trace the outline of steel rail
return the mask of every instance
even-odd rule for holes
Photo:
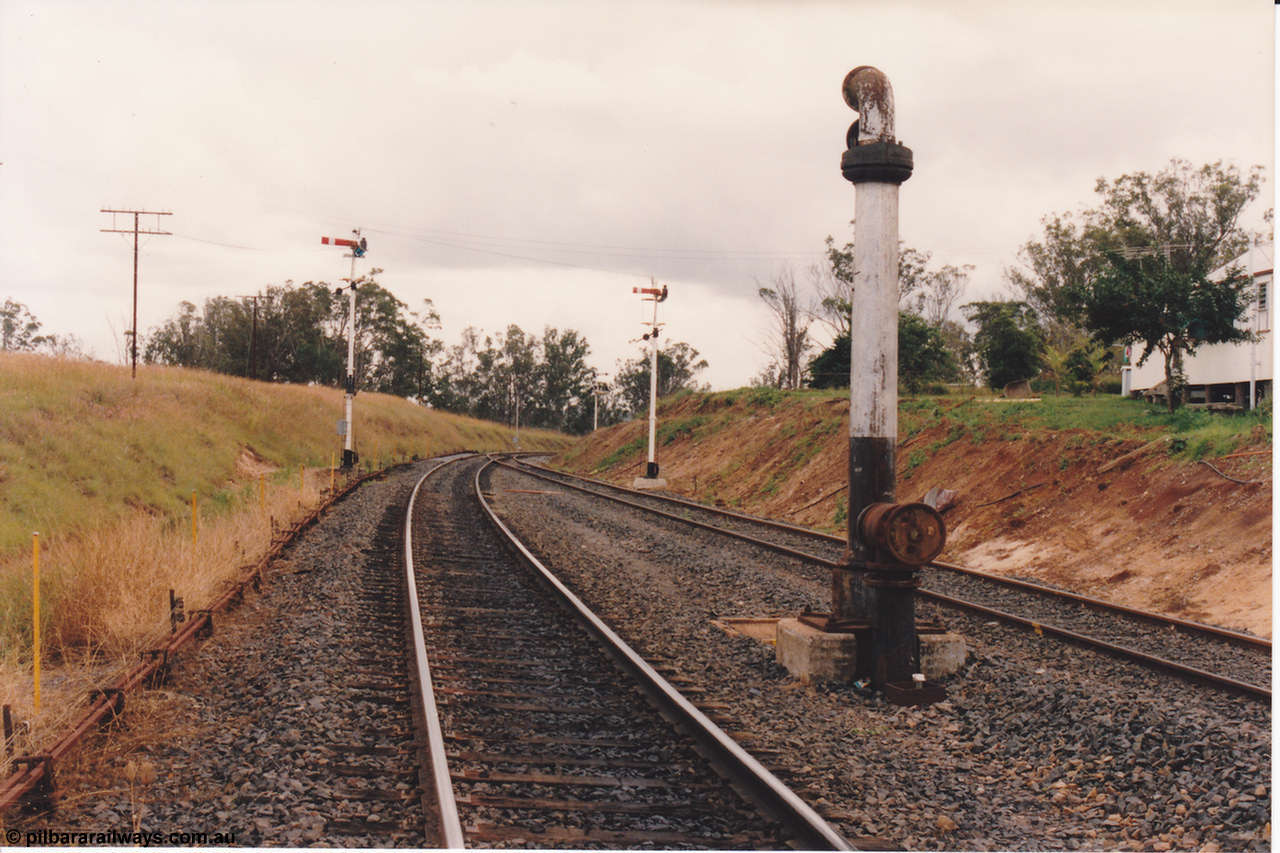
[[[499,463],[491,457],[489,462],[477,469],[474,482],[476,497],[489,519],[534,570],[538,572],[622,667],[635,678],[646,694],[664,714],[674,718],[678,727],[694,738],[712,763],[761,808],[796,834],[796,841],[805,849],[851,850],[856,849],[807,804],[705,715],[654,669],[553,574],[502,521],[485,498],[480,483],[481,474],[491,465]]]
[[[221,611],[243,594],[249,584],[258,585],[267,566],[289,546],[295,537],[312,524],[330,507],[366,481],[383,476],[390,468],[371,472],[348,482],[343,488],[333,494],[299,522],[288,528],[251,569],[205,610],[195,611],[182,630],[166,636],[162,642],[146,652],[149,659],[131,668],[104,687],[91,691],[95,697],[81,717],[45,752],[23,757],[34,760],[0,781],[0,813],[19,802],[39,788],[51,788],[54,768],[79,742],[84,736],[109,718],[123,714],[125,695],[151,680],[167,666],[171,657],[194,638],[212,632],[213,614]]]
[[[935,560],[928,566],[978,578],[1000,585],[1073,601],[1100,610],[1117,612],[1189,632],[1211,635],[1234,643],[1270,650],[1273,642],[1267,638],[1109,601],[1020,579],[1007,577],[945,561]],[[772,528],[786,531],[841,545],[845,544],[846,538],[787,522],[755,516],[718,507],[709,506],[678,496],[653,494],[593,479],[565,473],[519,460],[524,467],[576,479],[626,493],[655,499]]]
[[[423,715],[428,741],[427,745],[443,844],[448,849],[465,849],[465,840],[457,808],[445,749],[443,733],[433,690],[413,561],[412,534],[414,507],[419,490],[428,477],[447,465],[470,456],[460,456],[439,463],[424,474],[415,485],[407,505],[403,536],[406,592],[410,618],[410,628],[414,649],[414,665],[410,670],[417,685],[417,698]]]
[[[1041,633],[1049,634],[1117,656],[1136,661],[1257,698],[1270,702],[1271,692],[1268,688],[1234,679],[1209,671],[1190,666],[1126,646],[1115,644],[1063,628],[939,593],[921,589],[918,593],[939,602],[955,607],[970,610],[986,616],[996,618]]]
[[[1268,688],[1244,682],[1147,653],[1130,647],[1112,643],[1059,627],[922,588],[917,590],[917,594],[943,604],[970,610],[1026,628],[1073,641],[1112,655],[1169,671],[1261,699],[1269,701],[1272,693]],[[494,463],[582,492],[702,529],[726,535],[783,554],[830,568],[843,568],[843,564],[820,556],[672,513],[545,475],[527,466],[515,467],[501,461]],[[624,488],[603,484],[622,491],[631,491]]]
[[[1073,601],[1100,610],[1117,612],[1188,632],[1209,635],[1235,643],[1268,650],[1272,649],[1272,643],[1269,639],[1221,627],[1170,616],[1118,603],[1110,602],[1066,590],[1057,589],[1033,582],[997,575],[981,570],[942,561],[933,561],[929,566],[987,580],[997,584]]]

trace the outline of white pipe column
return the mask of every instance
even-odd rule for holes
[[[888,439],[896,445],[898,351],[897,328],[898,284],[898,221],[899,185],[890,183],[875,182],[858,184],[855,196],[854,284],[851,299],[850,438]]]
[[[845,77],[842,94],[848,106],[858,112],[858,120],[850,127],[841,164],[843,176],[855,185],[854,281],[851,298],[849,503],[846,566],[832,572],[832,621],[869,625],[871,646],[869,661],[874,686],[911,678],[916,642],[914,599],[917,574],[862,538],[858,525],[865,510],[874,503],[894,503],[897,430],[898,233],[899,187],[913,171],[913,153],[895,139],[893,90],[884,74],[871,66],[858,66]]]

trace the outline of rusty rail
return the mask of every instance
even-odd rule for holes
[[[85,735],[107,720],[123,713],[125,695],[139,686],[163,676],[176,653],[194,638],[212,635],[213,615],[242,597],[247,586],[259,587],[265,570],[300,533],[315,523],[323,512],[368,480],[381,477],[399,465],[393,465],[358,477],[330,496],[299,522],[287,528],[283,536],[273,539],[271,547],[246,575],[236,582],[208,608],[196,611],[181,630],[166,636],[160,644],[141,653],[144,660],[105,687],[94,689],[90,706],[74,725],[46,752],[16,757],[12,761],[22,766],[0,782],[0,812],[33,795],[46,800],[52,790],[55,766],[74,748]]]

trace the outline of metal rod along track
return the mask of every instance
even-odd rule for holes
[[[54,768],[89,733],[123,713],[126,694],[164,674],[173,656],[193,639],[210,635],[213,629],[213,616],[241,598],[248,586],[258,587],[268,566],[303,531],[318,520],[327,509],[368,480],[383,476],[393,467],[371,472],[351,480],[330,496],[299,522],[285,530],[258,561],[222,595],[205,609],[194,611],[181,630],[166,636],[147,652],[143,661],[125,672],[107,685],[92,691],[93,697],[83,715],[44,753],[27,757],[30,761],[0,781],[0,813],[40,790],[51,791]]]

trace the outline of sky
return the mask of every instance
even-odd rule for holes
[[[702,378],[717,389],[745,385],[765,367],[769,317],[756,292],[789,267],[803,284],[828,235],[850,241],[854,191],[838,170],[851,113],[839,93],[846,72],[865,63],[882,69],[894,87],[898,136],[915,154],[915,173],[901,189],[900,237],[941,264],[975,266],[963,301],[1012,295],[1001,277],[1045,215],[1093,205],[1095,179],[1163,168],[1171,158],[1265,166],[1269,184],[1243,223],[1257,229],[1274,198],[1275,10],[1266,0],[1030,4],[1023,2],[423,2],[101,2],[4,0],[0,9],[0,295],[23,303],[52,333],[77,335],[96,358],[121,362],[130,321],[132,237],[99,230],[133,224],[100,208],[172,211],[172,216],[142,217],[142,227],[174,233],[142,238],[139,266],[139,327],[144,335],[189,301],[248,294],[289,281],[334,281],[349,274],[349,260],[319,239],[362,229],[370,247],[356,274],[380,267],[379,281],[413,309],[433,299],[449,346],[464,328],[578,329],[591,342],[591,362],[605,375],[638,354],[644,307],[631,289],[655,279],[671,289],[660,315],[668,339],[693,344],[711,364]]]

